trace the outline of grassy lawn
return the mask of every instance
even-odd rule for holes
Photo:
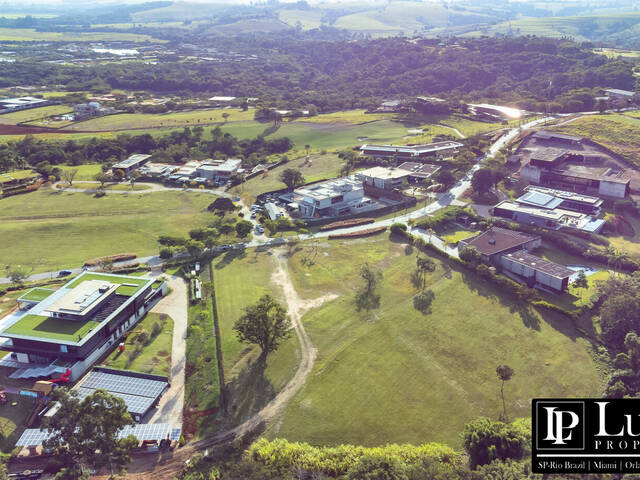
[[[462,445],[459,433],[467,422],[480,416],[497,417],[501,409],[500,385],[495,373],[497,364],[509,364],[515,371],[515,376],[505,388],[508,412],[511,418],[530,415],[530,398],[539,396],[599,395],[602,381],[589,354],[589,346],[567,319],[545,312],[543,316],[537,311],[516,303],[474,275],[460,271],[434,257],[438,269],[428,277],[428,288],[436,294],[431,313],[424,315],[413,309],[412,300],[415,291],[408,276],[415,265],[416,253],[383,237],[321,244],[311,268],[301,262],[311,254],[308,244],[289,261],[296,289],[308,298],[331,292],[341,296],[304,316],[305,325],[319,354],[315,367],[304,388],[289,405],[281,421],[268,432],[269,436],[320,444],[348,443],[370,445],[388,443],[439,441],[458,448]],[[354,291],[362,282],[358,275],[359,266],[366,261],[382,271],[384,276],[378,291],[381,295],[381,308],[368,312],[357,312],[354,305]]]
[[[97,164],[82,164],[84,165],[72,166],[63,166],[65,165],[58,166],[62,171],[71,170],[78,170],[74,181],[93,181],[96,174],[102,172],[101,165]]]
[[[141,128],[188,126],[208,125],[216,123],[224,124],[223,113],[229,114],[228,123],[243,122],[253,120],[254,110],[243,111],[239,109],[209,109],[207,110],[198,110],[174,112],[161,114],[146,114],[142,113],[130,114],[126,113],[105,116],[75,123],[65,128],[65,130],[81,130],[102,131],[123,130]]]
[[[15,124],[37,120],[52,116],[73,112],[73,108],[67,105],[51,105],[42,107],[24,110],[0,115],[0,123],[6,123]]]
[[[232,193],[245,194],[249,201],[252,203],[256,196],[263,193],[284,188],[285,186],[279,179],[281,172],[289,168],[296,168],[300,170],[307,183],[324,179],[338,177],[344,161],[334,154],[327,154],[325,155],[310,155],[311,165],[308,165],[305,157],[298,158],[274,169],[269,171],[266,177],[259,175],[232,189]]]
[[[99,325],[99,322],[93,321],[87,321],[83,322],[29,314],[24,316],[4,332],[12,334],[31,336],[47,339],[52,339],[61,340],[74,343],[79,341],[94,328]]]
[[[148,283],[148,279],[141,279],[129,276],[109,275],[102,274],[84,273],[67,287],[71,289],[76,287],[85,281],[97,280],[102,281],[107,281],[114,284],[120,284],[123,285],[117,288],[116,293],[120,295],[131,296],[135,294],[139,289]]]
[[[15,446],[15,442],[17,441],[24,430],[26,421],[35,405],[35,399],[28,397],[11,394],[6,394],[7,399],[7,403],[0,406],[0,450],[5,453],[11,452]],[[2,382],[6,377],[3,375],[0,379]],[[12,405],[15,401],[16,405]]]
[[[135,327],[129,334],[125,342],[125,352],[121,354],[117,348],[103,361],[102,365],[111,368],[129,370],[158,375],[168,376],[170,372],[173,329],[173,320],[165,314],[149,313]],[[147,345],[139,339],[143,330],[151,339]],[[139,353],[131,360],[129,356],[135,349],[137,344],[143,345]],[[152,336],[153,328],[156,323],[163,327],[156,336]]]
[[[567,124],[553,129],[574,135],[589,137],[594,141],[603,145],[616,153],[618,153],[637,166],[640,166],[640,161],[637,154],[640,153],[640,118],[634,118],[628,115],[614,114],[607,114],[603,115],[591,115],[579,118]]]
[[[20,28],[0,28],[0,41],[22,42],[27,41],[54,41],[77,42],[123,41],[128,42],[153,42],[162,43],[163,41],[154,38],[148,35],[128,33],[109,33],[55,32],[39,32],[34,29]]]
[[[6,173],[0,173],[0,183],[15,180],[23,180],[21,179],[32,177],[38,174],[28,168],[23,170],[16,170]]]
[[[450,244],[454,245],[458,243],[459,241],[477,234],[479,232],[464,229],[460,228],[448,228],[442,232],[438,232],[438,236]]]
[[[270,250],[252,250],[245,253],[229,252],[217,258],[212,262],[221,335],[221,341],[226,380],[230,384],[231,400],[233,407],[233,420],[237,422],[246,418],[263,406],[278,393],[294,373],[299,355],[297,338],[293,335],[275,352],[268,356],[266,366],[256,361],[260,353],[260,347],[239,342],[233,327],[237,319],[242,315],[244,307],[254,303],[264,294],[269,294],[282,301],[281,290],[270,280],[277,264]]]
[[[20,299],[28,300],[33,301],[38,301],[38,302],[43,300],[56,291],[54,290],[36,287],[30,290],[20,297]]]
[[[195,192],[156,192],[144,194],[113,195],[97,198],[90,194],[46,191],[42,190],[36,192],[2,199],[0,209],[0,264],[5,265],[34,265],[36,271],[48,271],[80,265],[88,259],[125,251],[141,255],[158,254],[157,237],[162,234],[185,236],[190,229],[207,225],[214,217],[205,209],[215,198],[212,194]]]

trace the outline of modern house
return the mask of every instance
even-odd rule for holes
[[[516,202],[544,208],[560,208],[574,211],[596,216],[600,214],[604,202],[600,197],[586,195],[578,193],[530,185],[525,188],[526,193],[517,199]]]
[[[358,172],[354,176],[364,184],[385,190],[393,190],[402,187],[403,182],[407,181],[410,173],[409,171],[399,168],[390,168],[378,166]]]
[[[448,155],[453,155],[459,148],[463,147],[463,144],[455,141],[444,141],[429,144],[413,145],[383,145],[365,144],[360,147],[360,154],[364,156],[369,156],[375,158],[380,158],[392,160],[395,159],[400,163],[406,161],[417,161],[429,159],[436,159]]]
[[[242,160],[238,159],[228,159],[223,161],[211,161],[205,162],[196,168],[197,177],[204,178],[213,182],[219,185],[227,183],[227,182],[231,176],[237,174],[241,167]]]
[[[74,105],[74,114],[76,120],[84,120],[100,116],[116,113],[116,109],[112,107],[103,107],[100,103],[95,101],[92,101],[87,103],[79,104]]]
[[[475,247],[481,255],[483,263],[499,267],[508,276],[526,283],[531,287],[538,286],[557,292],[566,290],[570,277],[575,273],[565,267],[543,259],[529,253],[528,251],[541,246],[541,238],[536,235],[531,235],[497,227],[493,227],[478,235],[460,241],[457,246],[460,251],[468,247]]]
[[[138,169],[144,165],[148,162],[151,155],[141,154],[133,154],[126,159],[113,165],[112,167],[112,171],[122,170],[124,172],[125,176],[129,176],[132,172]]]
[[[141,176],[148,177],[154,179],[161,179],[168,178],[172,173],[178,169],[178,167],[174,165],[155,163],[148,163],[137,169]]]
[[[575,272],[563,266],[528,253],[525,249],[514,252],[505,254],[500,257],[500,263],[504,271],[508,272],[525,281],[529,287],[541,286],[545,288],[550,289],[557,293],[565,291],[568,287],[570,278]]]
[[[426,183],[441,167],[436,165],[424,163],[412,162],[403,162],[398,168],[409,172],[408,181],[414,184]]]
[[[532,136],[535,140],[539,140],[552,143],[566,145],[579,145],[585,140],[581,137],[573,136],[551,131],[545,130],[536,131]]]
[[[501,255],[523,249],[528,250],[535,249],[541,245],[541,240],[540,236],[527,234],[498,227],[492,227],[486,231],[458,242],[459,251],[467,247],[475,247],[481,255],[483,263],[496,265],[500,264],[499,258]]]
[[[20,310],[2,319],[0,350],[11,352],[10,358],[18,369],[12,374],[12,378],[30,378],[71,371],[71,380],[77,379],[114,345],[119,342],[123,334],[141,319],[156,300],[166,293],[167,285],[150,278],[89,272],[85,272],[57,290],[33,289],[18,299],[21,306]]]
[[[592,233],[599,233],[605,225],[605,221],[586,214],[557,207],[552,207],[561,199],[551,200],[546,203],[546,196],[542,194],[530,195],[532,194],[526,194],[521,198],[525,197],[530,199],[529,203],[520,202],[520,199],[513,201],[506,200],[499,203],[493,207],[493,215],[499,217],[511,220],[522,224],[533,225],[549,229],[557,230],[561,228],[567,228],[584,231]],[[534,198],[540,198],[540,205],[533,205]]]
[[[298,204],[299,213],[301,217],[308,218],[325,216],[330,217],[369,211],[376,208],[378,204],[365,196],[363,183],[353,178],[341,178],[296,189],[293,196],[294,202]]]

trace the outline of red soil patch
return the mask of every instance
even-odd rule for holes
[[[82,131],[78,130],[70,131],[55,129],[39,127],[30,127],[17,125],[1,124],[0,122],[0,135],[24,135],[31,134],[54,133],[61,133],[65,134],[76,133],[96,133],[92,131]]]

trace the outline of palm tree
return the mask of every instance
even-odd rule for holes
[[[499,365],[496,369],[496,373],[498,377],[501,381],[501,394],[503,406],[503,420],[507,421],[506,405],[504,397],[504,386],[505,382],[510,380],[513,376],[515,372],[510,366],[506,365]]]

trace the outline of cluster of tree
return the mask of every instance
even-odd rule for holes
[[[634,89],[633,64],[623,59],[609,59],[568,40],[532,37],[459,39],[458,46],[438,46],[438,39],[388,38],[356,41],[348,40],[321,41],[307,37],[278,36],[236,37],[225,42],[235,51],[251,53],[259,57],[245,62],[213,62],[165,61],[151,66],[142,62],[112,63],[81,67],[19,62],[4,65],[0,76],[0,87],[18,84],[64,84],[70,91],[124,89],[186,94],[228,91],[231,84],[236,96],[260,97],[266,104],[277,105],[286,102],[287,108],[297,109],[312,105],[323,111],[375,106],[386,97],[430,94],[452,98],[479,99],[512,103],[537,111],[548,110],[556,103],[562,111],[579,110],[592,106],[585,104],[584,89],[603,87]]]
[[[244,167],[252,167],[264,161],[266,156],[283,153],[291,149],[294,144],[286,137],[268,140],[261,135],[253,139],[240,140],[217,127],[211,130],[211,139],[204,139],[204,127],[198,126],[193,128],[189,127],[155,138],[149,134],[135,135],[122,134],[113,139],[103,139],[94,137],[87,142],[41,140],[29,135],[18,141],[12,141],[0,147],[0,172],[29,166],[45,176],[60,176],[60,170],[56,167],[63,164],[76,165],[88,163],[100,163],[106,168],[133,153],[152,154],[155,161],[177,164],[184,163],[190,159],[221,158],[242,158]]]

